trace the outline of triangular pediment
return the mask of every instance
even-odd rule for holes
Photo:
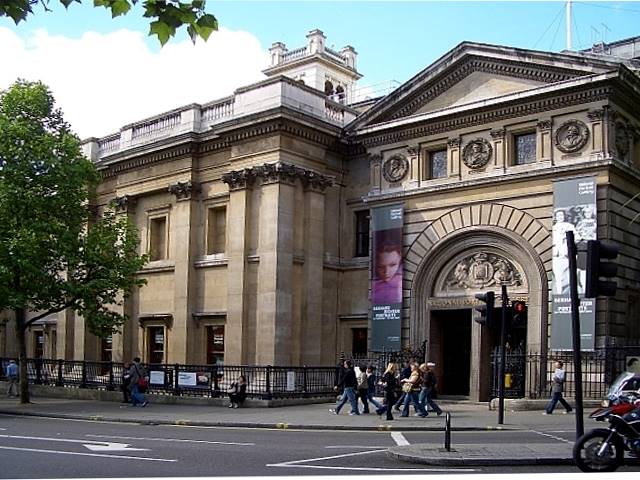
[[[347,129],[351,130],[408,117],[413,115],[432,112],[500,97],[582,77],[617,69],[617,62],[596,58],[588,58],[578,53],[551,53],[464,42],[396,89],[355,120]]]

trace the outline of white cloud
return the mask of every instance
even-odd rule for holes
[[[264,79],[261,69],[267,68],[269,59],[267,51],[263,50],[257,38],[246,32],[222,29],[213,33],[207,42],[198,41],[195,46],[189,41],[179,42],[171,41],[158,52],[149,51],[142,33],[125,30],[104,34],[88,32],[78,39],[50,35],[44,29],[33,32],[29,38],[23,39],[7,28],[0,28],[0,49],[3,53],[3,65],[0,71],[0,89],[5,89],[18,78],[42,81],[49,86],[66,119],[81,138],[98,137],[117,132],[124,125],[192,102],[203,103],[232,94],[236,88]]]

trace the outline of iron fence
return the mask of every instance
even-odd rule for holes
[[[225,396],[229,387],[241,374],[247,378],[247,397],[262,399],[299,398],[334,395],[335,375],[336,367],[309,367],[246,366],[214,365],[148,364],[146,367],[150,378],[148,392],[153,394],[204,397],[216,397]],[[119,390],[122,386],[124,363],[57,360],[51,359],[27,359],[27,376],[30,384],[109,390]],[[10,358],[0,358],[0,378],[4,377],[5,367]]]
[[[548,398],[550,394],[551,380],[555,367],[554,363],[559,360],[563,362],[566,374],[564,388],[565,396],[574,396],[575,392],[574,357],[572,352],[566,351],[559,351],[546,354],[534,353],[510,352],[506,354],[505,369],[505,398]],[[582,352],[582,381],[584,398],[603,398],[606,394],[610,385],[618,375],[626,370],[627,357],[640,356],[640,346],[635,347],[611,347],[590,352]],[[500,356],[498,348],[491,356],[491,366],[492,373],[490,395],[494,398],[498,396],[498,388]]]

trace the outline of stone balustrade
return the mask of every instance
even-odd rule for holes
[[[292,61],[296,59],[301,58],[307,55],[307,47],[305,46],[306,47],[301,47],[287,52],[282,56],[281,63],[284,63]]]
[[[239,89],[232,96],[203,105],[192,104],[122,127],[119,133],[113,134],[100,138],[91,138],[83,141],[83,148],[86,156],[95,162],[126,151],[132,148],[191,132],[200,133],[209,131],[214,125],[275,108],[286,107],[315,117],[328,123],[342,127],[357,116],[355,110],[328,99],[320,92],[305,86],[285,77],[278,77]]]

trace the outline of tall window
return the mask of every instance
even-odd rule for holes
[[[207,217],[207,255],[222,253],[226,252],[226,207],[217,207],[213,208],[209,208]]]
[[[34,353],[34,358],[43,358],[44,352],[44,333],[42,330],[38,330],[33,333],[34,347],[33,351]]]
[[[526,133],[524,134],[514,135],[514,164],[517,165],[532,163],[536,161],[536,133]]]
[[[101,361],[108,362],[112,361],[112,337],[110,334],[108,337],[101,340]]]
[[[222,364],[224,361],[224,341],[225,337],[224,326],[207,326],[207,364],[211,365],[218,364]]]
[[[147,344],[148,346],[147,351],[149,363],[156,364],[164,363],[165,339],[164,326],[155,326],[147,328]]]
[[[352,352],[351,352],[353,356],[363,356],[367,354],[367,328],[352,328]]]
[[[356,245],[354,257],[365,257],[369,255],[369,239],[370,217],[368,210],[355,211],[356,221],[355,237]]]
[[[429,166],[428,165],[429,174],[429,178],[434,179],[439,178],[443,178],[447,177],[447,149],[428,152],[428,156]]]
[[[149,256],[151,261],[161,260],[167,258],[167,231],[166,233],[167,220],[166,216],[152,218],[150,219],[149,228]]]

